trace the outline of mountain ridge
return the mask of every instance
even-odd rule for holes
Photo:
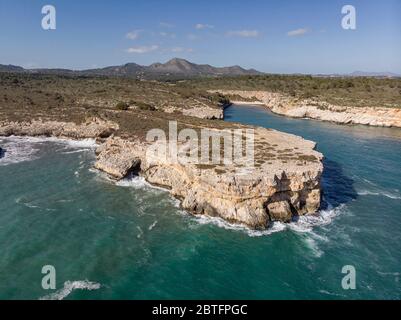
[[[76,70],[57,68],[48,68],[26,69],[18,66],[10,65],[0,65],[0,72],[13,72],[37,74],[56,74],[89,76],[93,75],[102,76],[120,76],[140,78],[179,77],[183,78],[201,76],[228,76],[251,75],[260,75],[265,74],[254,69],[245,69],[239,66],[220,67],[216,67],[206,64],[196,64],[184,59],[174,58],[164,63],[157,62],[147,66],[140,65],[135,63],[128,63],[121,65],[90,69],[80,70]]]
[[[158,62],[146,66],[131,62],[120,65],[110,66],[105,67],[80,70],[67,69],[63,68],[42,68],[26,69],[20,66],[10,64],[8,65],[0,64],[0,72],[24,73],[35,74],[50,74],[80,76],[116,76],[147,79],[172,78],[182,78],[230,76],[253,75],[263,75],[268,73],[261,72],[254,69],[245,69],[238,65],[223,67],[215,67],[208,64],[197,64],[181,58],[174,58],[164,63]],[[401,75],[393,72],[375,72],[356,71],[346,74],[313,74],[313,76],[322,77],[364,77],[387,78],[399,78]],[[304,75],[302,74],[293,74],[296,75]]]

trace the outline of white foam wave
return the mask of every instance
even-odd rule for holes
[[[23,197],[18,197],[20,198],[16,198],[15,201],[16,204],[19,204],[29,208],[40,208],[39,206],[32,204],[33,200],[32,202],[27,201],[27,202],[22,201],[24,200]]]
[[[181,208],[181,201],[178,199],[173,197],[169,197],[168,200],[168,202],[174,206],[175,207],[179,209]]]
[[[401,275],[401,273],[399,272],[385,272],[377,271],[377,273],[384,276],[389,276],[387,275],[393,276],[397,276],[397,277]]]
[[[323,255],[323,251],[321,250],[320,249],[318,245],[316,240],[311,237],[308,237],[304,239],[307,245],[312,252],[313,255],[318,258],[322,256]]]
[[[148,230],[150,231],[157,225],[158,221],[157,220],[155,221],[149,226]]]
[[[57,138],[49,137],[31,137],[11,136],[0,139],[0,147],[5,151],[2,158],[0,158],[0,165],[4,166],[6,165],[29,161],[37,159],[40,144],[49,142],[53,142],[61,144],[65,146],[61,151],[65,151],[62,153],[68,153],[89,151],[97,146],[95,139],[86,139],[78,141]],[[70,151],[69,149],[80,149]]]
[[[197,216],[191,216],[198,225],[212,224],[228,230],[235,230],[245,232],[252,237],[264,236],[289,229],[295,232],[306,233],[306,232],[310,233],[314,227],[326,225],[331,223],[334,217],[340,213],[344,207],[344,204],[334,209],[329,207],[329,209],[320,211],[318,214],[312,215],[301,216],[298,220],[290,223],[284,223],[276,221],[266,230],[253,230],[245,225],[230,223],[218,217],[211,217],[203,215]],[[163,191],[167,191],[165,189],[151,185],[143,177],[135,176],[130,176],[115,183],[116,185],[124,187],[132,187],[138,189],[147,188],[158,189]],[[177,198],[170,197],[169,199],[176,208],[180,208],[180,202]],[[189,213],[184,210],[179,210],[179,213],[186,215]]]
[[[86,280],[82,280],[84,281],[66,281],[63,288],[53,293],[46,296],[40,298],[40,300],[62,300],[67,297],[75,290],[90,290],[88,291],[96,290],[100,289],[101,285],[99,283],[93,282]]]
[[[204,225],[211,224],[228,230],[232,230],[244,232],[248,234],[249,236],[253,237],[260,236],[269,235],[276,232],[282,231],[286,228],[284,223],[278,222],[274,222],[270,228],[266,230],[262,230],[260,231],[251,229],[245,225],[229,223],[221,218],[217,217],[211,217],[202,215],[200,216],[193,216],[193,221],[195,221],[197,225],[192,225],[191,227],[195,228],[200,225]]]
[[[23,205],[29,208],[41,208],[39,206],[30,204],[31,203],[22,203]]]
[[[377,184],[365,178],[362,178],[362,180],[369,184],[373,186],[377,186]],[[357,177],[356,175],[355,177]]]
[[[309,215],[300,216],[297,221],[286,224],[292,231],[303,233],[305,232],[308,233],[312,232],[312,228],[319,226],[323,226],[331,223],[335,217],[339,215],[340,213],[344,211],[345,205],[343,204],[335,208],[330,207],[326,210],[322,210],[315,214]]]
[[[33,160],[37,158],[38,146],[22,139],[15,138],[7,139],[5,140],[0,140],[0,145],[4,152],[4,153],[0,159],[0,166],[4,166],[6,165],[29,161]]]
[[[328,239],[313,232],[314,227],[330,224],[334,218],[343,211],[344,205],[343,205],[333,209],[323,210],[316,214],[299,217],[298,221],[294,221],[289,223],[285,223],[276,221],[266,230],[253,230],[245,225],[230,223],[218,217],[198,216],[193,216],[193,220],[199,225],[212,224],[228,230],[234,230],[244,232],[253,237],[257,237],[269,235],[286,230],[289,230],[300,233],[307,233],[313,236],[317,240],[328,241]],[[193,228],[197,226],[192,225]],[[311,240],[309,244],[312,245]]]
[[[341,294],[335,293],[333,293],[326,290],[319,290],[320,293],[332,296],[344,297],[346,296]]]
[[[53,212],[58,210],[57,209],[51,208],[46,208],[32,203],[36,202],[34,201],[28,202],[30,201],[24,202],[24,199],[21,197],[20,197],[15,200],[15,203],[26,207],[32,209],[37,209],[44,210],[49,212]],[[62,201],[57,201],[60,202]]]
[[[375,191],[366,190],[362,190],[357,192],[357,194],[361,196],[381,196],[386,197],[392,199],[401,199],[401,195],[398,195],[390,192],[384,191]]]
[[[148,185],[148,184],[144,178],[139,176],[133,177],[130,176],[116,182],[117,187],[118,186],[125,187],[131,187],[137,189],[141,189],[149,186]]]
[[[317,233],[313,230],[315,227],[328,225],[332,222],[334,218],[344,211],[345,205],[343,204],[336,208],[332,208],[330,207],[326,210],[322,210],[314,215],[308,215],[299,217],[298,221],[287,224],[287,228],[297,233],[301,234],[303,240],[306,245],[312,254],[316,258],[320,258],[324,253],[319,247],[319,243],[329,241],[328,237],[322,235]]]
[[[92,150],[91,149],[83,148],[85,149],[81,149],[70,151],[61,152],[64,154],[69,154],[80,153],[88,151]]]
[[[138,234],[137,233],[137,238],[140,239],[144,234],[144,233],[141,227],[139,226],[137,226]]]
[[[167,190],[163,188],[156,186],[153,185],[149,183],[142,177],[133,175],[129,175],[129,176],[123,179],[116,182],[117,187],[118,186],[125,187],[131,187],[135,189],[142,189],[147,188],[160,191],[167,192]]]
[[[72,199],[60,199],[62,200],[58,200],[57,202],[62,203],[67,203],[75,201]]]
[[[98,145],[97,144],[95,139],[88,139],[76,140],[52,137],[40,137],[42,136],[37,137],[25,136],[11,136],[7,137],[4,137],[2,140],[13,142],[39,143],[48,142],[56,142],[68,145],[69,146],[75,148],[94,148]]]
[[[304,233],[310,233],[314,227],[326,225],[331,223],[334,217],[336,217],[343,209],[345,205],[341,205],[336,208],[329,207],[327,210],[322,210],[316,214],[303,216],[299,217],[298,220],[290,223],[284,223],[276,221],[266,230],[253,230],[245,225],[230,223],[218,217],[211,217],[203,215],[193,216],[191,215],[198,225],[212,224],[228,230],[234,230],[246,232],[249,236],[253,237],[269,235],[271,234],[289,229],[295,232]],[[148,188],[161,190],[165,192],[165,189],[152,185],[149,183],[142,177],[132,175],[117,182],[116,185],[124,187],[131,187],[138,189]],[[169,199],[175,207],[180,208],[180,200],[170,197]],[[184,210],[179,210],[179,213],[186,215],[189,213]],[[326,240],[322,238],[321,240]]]
[[[57,142],[61,142],[67,144],[69,147],[83,149],[93,149],[97,147],[98,145],[95,139],[90,139],[76,140],[72,140],[56,139]]]

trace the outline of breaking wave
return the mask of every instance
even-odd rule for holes
[[[384,191],[375,191],[366,190],[362,190],[357,192],[357,194],[361,196],[381,196],[386,197],[392,199],[401,199],[401,195],[398,195],[390,192]]]
[[[300,233],[311,233],[314,227],[330,224],[334,218],[342,212],[345,206],[344,204],[334,208],[330,206],[326,210],[322,210],[317,213],[312,215],[300,216],[296,220],[289,223],[285,223],[274,221],[268,229],[264,230],[252,230],[247,225],[235,224],[228,222],[221,218],[202,215],[195,216],[190,214],[184,210],[180,210],[180,201],[173,197],[169,197],[171,200],[171,204],[177,208],[179,214],[190,216],[192,221],[196,221],[196,224],[189,227],[194,228],[201,225],[211,224],[229,230],[234,230],[244,232],[252,237],[256,237],[269,235],[286,230],[291,230]],[[154,190],[157,189],[166,192],[166,190],[160,187],[154,186],[149,183],[142,177],[132,175],[115,183],[116,185],[124,187],[131,187],[137,189],[149,188]]]
[[[365,187],[365,189],[361,188],[363,189],[357,191],[357,194],[361,196],[381,196],[386,197],[392,199],[401,199],[401,194],[399,190],[397,189],[392,189],[391,191],[383,189],[384,188],[379,185],[369,180],[364,178],[362,178],[362,179],[364,183],[369,185],[369,187]]]
[[[118,186],[125,187],[131,187],[135,189],[141,189],[150,186],[143,177],[135,176],[130,176],[116,182],[117,187]]]
[[[12,136],[0,139],[0,146],[4,151],[0,158],[0,166],[2,166],[39,159],[39,152],[41,144],[51,142],[62,144],[63,147],[60,151],[64,153],[72,153],[85,151],[94,149],[97,145],[95,139],[86,139],[78,141],[63,139],[48,137],[28,137]]]
[[[37,154],[39,150],[38,146],[34,143],[30,142],[29,139],[24,139],[16,137],[12,137],[14,138],[0,139],[0,146],[3,150],[0,160],[0,166],[3,166],[11,164],[33,160],[37,158]]]
[[[99,283],[93,282],[86,280],[82,280],[84,281],[66,281],[63,288],[55,292],[40,298],[39,300],[62,300],[69,296],[74,290],[90,290],[88,291],[96,290],[100,289],[101,285]]]
[[[148,230],[150,231],[157,225],[158,221],[157,220],[155,221],[149,226]]]
[[[285,223],[276,221],[266,230],[253,230],[245,225],[236,224],[230,223],[218,217],[198,216],[194,216],[193,219],[198,225],[212,224],[225,229],[245,232],[252,237],[257,237],[269,235],[278,232],[289,230],[299,233],[311,233],[314,227],[326,225],[331,223],[333,219],[343,211],[344,205],[339,206],[339,207],[321,211],[314,215],[300,216],[297,221],[293,221],[289,223]],[[317,234],[316,237],[320,237]]]
[[[285,230],[285,224],[278,222],[273,222],[271,227],[266,230],[261,231],[255,230],[250,229],[247,225],[236,224],[230,223],[221,218],[217,217],[212,217],[201,215],[203,216],[192,216],[193,218],[192,220],[196,222],[196,225],[192,225],[191,228],[196,228],[201,225],[205,225],[209,224],[213,225],[229,230],[233,230],[247,233],[249,236],[253,237],[260,236],[269,235],[273,233]]]
[[[167,192],[167,190],[165,189],[151,184],[146,181],[145,178],[131,174],[129,176],[123,179],[116,182],[117,187],[118,186],[125,187],[131,187],[135,189],[144,189],[146,188],[152,190],[157,190],[165,192]]]

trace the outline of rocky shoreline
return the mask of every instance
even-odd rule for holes
[[[217,92],[226,95],[231,95],[241,97],[247,101],[262,104],[274,113],[285,116],[296,118],[305,118],[332,122],[342,124],[358,124],[374,126],[389,127],[396,127],[401,128],[401,109],[380,107],[356,107],[338,106],[330,104],[326,102],[309,99],[297,99],[278,93],[263,91],[218,90],[215,90],[211,92]]]
[[[0,122],[0,136],[49,136],[75,140],[91,138],[96,139],[99,145],[96,151],[96,160],[95,167],[118,181],[133,172],[144,177],[149,183],[165,188],[175,197],[181,200],[181,207],[194,214],[218,217],[230,222],[245,225],[253,229],[267,229],[273,220],[288,222],[298,215],[313,214],[319,209],[321,198],[321,186],[320,181],[323,169],[322,154],[314,150],[315,143],[290,134],[262,128],[254,128],[255,160],[254,165],[238,164],[209,165],[192,163],[183,164],[175,162],[171,157],[151,157],[148,152],[150,148],[154,148],[154,144],[134,136],[120,136],[118,123],[93,117],[80,124],[69,122],[35,120],[28,122]],[[187,142],[183,142],[177,147],[186,149]]]

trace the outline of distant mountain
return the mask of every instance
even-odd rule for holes
[[[313,76],[320,77],[343,78],[346,77],[364,77],[385,78],[397,78],[401,77],[401,75],[395,73],[387,72],[372,72],[356,71],[351,73],[345,74],[317,74]]]
[[[247,70],[242,68],[238,66],[226,67],[214,67],[207,64],[195,64],[183,59],[175,58],[163,64],[157,63],[150,65],[147,69],[148,71],[153,73],[172,74],[176,74],[208,76],[215,75],[213,76],[226,75],[253,75],[262,74],[262,73],[252,69]]]
[[[389,72],[368,72],[360,71],[356,71],[350,74],[349,75],[349,76],[354,77],[389,77],[387,78],[401,77],[401,75]]]
[[[142,66],[135,63],[127,63],[127,64],[119,66],[113,66],[102,68],[85,70],[78,72],[85,75],[92,75],[115,76],[122,76],[135,77],[146,70],[147,67]]]
[[[231,76],[242,75],[253,75],[262,74],[262,73],[252,69],[248,70],[242,68],[238,66],[220,68],[207,65],[196,64],[183,59],[174,58],[165,63],[155,63],[148,66],[143,66],[133,63],[126,64],[122,66],[110,67],[99,69],[84,70],[80,73],[87,74],[122,76],[138,77],[138,76],[154,78],[154,77],[167,76],[185,77],[206,76],[212,76],[227,75]]]
[[[144,79],[181,79],[199,77],[237,76],[246,75],[261,75],[266,74],[253,69],[245,69],[239,66],[221,67],[216,67],[206,64],[195,64],[184,59],[174,58],[165,63],[154,63],[148,66],[144,66],[134,63],[129,63],[118,66],[112,66],[101,68],[82,70],[74,70],[57,68],[55,69],[25,69],[19,66],[11,65],[0,65],[0,72],[12,72],[38,74],[51,74],[64,75],[87,76],[116,76],[137,78]],[[349,74],[315,74],[316,77],[366,77],[389,78],[394,78],[401,77],[399,74],[388,72],[372,72],[356,71]]]
[[[113,66],[102,68],[83,70],[78,71],[66,69],[24,69],[21,67],[0,65],[0,72],[20,72],[40,74],[80,75],[85,76],[97,75],[98,76],[120,76],[150,79],[165,78],[187,78],[203,76],[228,76],[251,75],[260,75],[264,73],[251,69],[245,69],[239,66],[223,67],[215,67],[205,64],[196,64],[183,59],[175,58],[165,63],[155,63],[148,66],[142,66],[135,63],[129,63],[119,66]]]
[[[24,72],[25,70],[25,69],[19,66],[9,65],[4,65],[0,64],[0,72]]]

